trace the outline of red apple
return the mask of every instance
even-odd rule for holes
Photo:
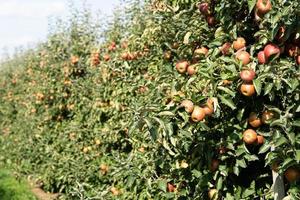
[[[202,47],[195,49],[194,53],[194,57],[196,58],[200,58],[202,56],[207,56],[209,50],[207,50],[209,49],[205,47]]]
[[[195,66],[188,66],[187,71],[188,75],[192,76],[193,75],[197,72],[196,71],[194,67]]]
[[[210,9],[209,4],[205,2],[206,3],[200,3],[198,6],[199,10],[201,13],[202,14],[206,16],[208,16],[210,13]]]
[[[256,74],[254,70],[250,69],[248,70],[243,70],[240,72],[240,76],[242,80],[246,82],[250,82],[255,78]]]
[[[211,16],[207,16],[206,20],[209,26],[214,26],[216,22],[215,19],[215,17]]]
[[[242,62],[243,65],[247,65],[250,61],[250,54],[248,52],[244,51],[240,51],[236,53],[236,59]]]
[[[266,60],[270,61],[269,60],[277,59],[275,58],[279,57],[280,53],[280,48],[275,44],[269,44],[265,46],[264,51],[265,56]]]
[[[254,16],[256,22],[260,22],[261,21],[263,16],[261,15],[263,14],[258,13],[258,11],[259,10],[255,9]]]
[[[299,66],[300,64],[300,56],[299,54],[296,58],[296,62]]]
[[[176,63],[176,68],[178,72],[183,74],[184,73],[186,72],[189,65],[190,64],[186,61],[180,61]]]
[[[257,10],[259,14],[263,15],[267,13],[272,9],[272,5],[270,0],[257,0],[256,7]]]
[[[196,106],[195,106],[191,116],[192,121],[197,122],[202,121],[205,117],[205,111],[202,107]]]
[[[245,47],[246,46],[246,42],[244,38],[242,37],[238,37],[233,43],[233,47],[236,51],[240,49]]]
[[[228,55],[231,47],[231,43],[227,42],[225,43],[224,43],[220,49],[223,55]]]
[[[245,96],[249,96],[248,97],[255,95],[256,91],[254,85],[251,83],[243,83],[240,88],[240,92]]]
[[[186,99],[181,102],[181,107],[184,107],[186,112],[188,113],[192,113],[194,109],[194,103],[190,100]]]
[[[257,58],[258,56],[258,63],[261,64],[265,64],[267,61],[265,56],[264,51],[261,51],[259,52]]]

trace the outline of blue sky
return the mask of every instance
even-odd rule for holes
[[[57,17],[63,17],[67,15],[69,11],[67,6],[70,4],[70,0],[0,0],[0,59],[2,54],[6,49],[11,53],[16,47],[32,45],[38,41],[45,39],[48,31],[48,23],[50,18]],[[120,0],[86,0],[87,5],[91,7],[94,13],[100,12],[109,16],[112,12],[114,7],[119,4]],[[84,1],[84,0],[73,0],[76,6],[76,7],[80,7]]]

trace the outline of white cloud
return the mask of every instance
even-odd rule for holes
[[[36,18],[43,17],[47,17],[51,15],[54,15],[59,14],[65,11],[66,7],[64,1],[60,1],[36,0],[26,0],[28,1],[20,0],[9,0],[11,1],[4,0],[0,0],[0,17],[32,17]]]

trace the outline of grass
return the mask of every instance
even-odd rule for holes
[[[0,200],[37,200],[31,192],[29,187],[27,183],[23,181],[19,181],[15,179],[9,171],[5,169],[0,169]]]

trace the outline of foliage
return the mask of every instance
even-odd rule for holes
[[[2,200],[33,200],[35,199],[33,195],[29,191],[29,189],[25,183],[17,181],[8,171],[2,169],[1,171],[0,169],[0,195]]]
[[[129,1],[130,8],[124,10],[124,16],[117,15],[104,32],[99,32],[98,25],[87,12],[74,13],[70,23],[63,25],[36,49],[5,63],[0,78],[0,145],[1,153],[0,161],[14,167],[17,172],[24,175],[33,174],[42,182],[45,190],[64,193],[64,199],[208,199],[210,189],[217,189],[218,197],[224,199],[273,199],[271,166],[278,165],[279,174],[283,175],[291,168],[298,170],[300,162],[299,114],[300,110],[299,89],[299,66],[295,61],[296,55],[290,56],[289,46],[299,47],[299,34],[300,4],[297,0],[289,1],[272,0],[272,10],[258,19],[254,16],[257,9],[253,0],[233,1],[208,1],[211,13],[206,17],[198,11],[198,0],[176,0],[168,1],[158,0],[154,1]],[[243,143],[243,132],[252,127],[247,123],[250,112],[256,112],[261,119],[264,111],[272,112],[272,118],[254,130],[265,139],[263,145],[251,145]],[[180,104],[185,99],[191,99],[195,105],[206,107],[208,98],[213,101],[214,114],[197,123],[191,121],[190,116]],[[225,43],[235,41],[239,36],[246,39],[245,50],[250,53],[251,63],[244,65],[238,61],[234,49],[230,47],[228,54],[223,54],[220,47]],[[255,71],[256,77],[253,81],[256,94],[250,97],[242,95],[239,88],[243,84],[239,71],[250,68]],[[288,51],[277,58],[273,55],[266,64],[259,64],[257,55],[268,43],[274,43],[281,47],[285,46]],[[178,73],[175,66],[181,60],[187,61],[197,70],[194,76]],[[285,191],[294,198],[299,198],[299,181],[289,182],[285,180]],[[204,47],[208,49],[207,55],[195,55],[195,50]],[[283,39],[277,36],[282,26],[285,30]],[[213,17],[215,22],[210,24],[209,17]],[[299,54],[296,50],[291,53]]]

